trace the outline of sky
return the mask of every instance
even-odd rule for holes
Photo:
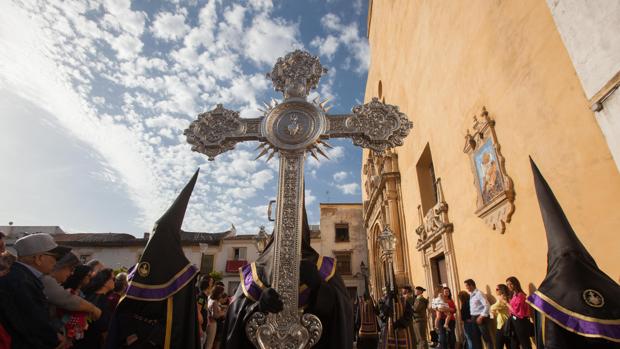
[[[294,1],[260,0],[193,0],[183,1],[124,0],[24,1],[0,1],[0,225],[57,225],[69,232],[105,232],[128,233],[138,236],[151,229],[198,167],[201,171],[182,228],[187,231],[220,232],[235,226],[238,234],[256,233],[261,225],[272,226],[267,219],[267,202],[276,197],[278,160],[256,159],[255,142],[245,143],[209,162],[205,156],[191,151],[182,132],[198,114],[213,109],[218,103],[241,112],[241,117],[258,117],[261,103],[282,98],[265,76],[278,58],[295,49],[304,49],[317,56],[328,71],[310,97],[330,98],[331,113],[349,113],[352,106],[363,102],[370,54],[366,34],[367,0],[316,0]],[[319,224],[319,202],[360,202],[361,151],[348,140],[331,140],[330,160],[306,160],[306,203],[311,224]]]

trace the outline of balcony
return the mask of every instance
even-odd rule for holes
[[[247,264],[248,264],[248,260],[227,260],[226,263],[225,273],[237,273],[240,267],[242,267]]]

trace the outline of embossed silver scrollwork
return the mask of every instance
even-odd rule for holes
[[[322,334],[322,324],[318,317],[309,313],[307,313],[302,316],[301,321],[302,325],[308,330],[309,336],[307,348],[314,346],[320,339]]]
[[[259,348],[257,333],[259,327],[265,324],[267,320],[267,314],[260,312],[255,312],[250,318],[246,324],[245,330],[247,338],[249,339],[256,348]]]
[[[271,72],[267,74],[267,78],[271,78],[275,90],[285,93],[285,97],[291,89],[301,88],[302,90],[295,93],[290,93],[293,97],[305,97],[311,89],[315,89],[318,85],[320,79],[327,71],[321,64],[318,57],[312,55],[305,51],[296,50],[278,59]]]
[[[187,142],[192,145],[192,150],[207,155],[209,160],[213,160],[216,156],[222,153],[233,149],[237,143],[243,140],[259,140],[258,128],[254,119],[241,119],[238,112],[224,108],[220,103],[215,109],[198,115],[198,118],[192,122],[188,128],[184,132],[187,138]],[[250,132],[248,132],[248,124],[250,127]]]
[[[407,119],[406,115],[400,112],[398,107],[380,102],[377,98],[373,98],[371,102],[357,106],[352,109],[353,114],[346,119],[345,125],[349,132],[353,132],[352,139],[354,144],[362,147],[371,149],[378,153],[382,153],[387,149],[402,145],[405,137],[409,134],[410,130],[413,126],[412,122]]]

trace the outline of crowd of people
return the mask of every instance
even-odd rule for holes
[[[66,247],[58,246],[49,234],[32,234],[18,240],[14,246],[17,257],[5,251],[4,235],[0,232],[0,348],[61,348],[90,349],[104,348],[106,337],[115,308],[127,290],[129,276],[124,272],[115,272],[96,259],[82,264],[78,257]],[[201,279],[196,290],[197,307],[201,344],[204,349],[219,349],[224,337],[224,324],[229,298],[224,291],[224,284],[208,276]]]
[[[127,273],[115,273],[97,260],[82,264],[77,256],[66,247],[58,246],[49,234],[32,234],[18,240],[14,246],[17,258],[4,251],[4,241],[0,246],[2,265],[0,273],[0,348],[102,348],[113,311],[127,288]]]
[[[199,293],[197,299],[198,320],[200,327],[200,336],[202,349],[219,349],[221,344],[224,340],[224,326],[227,310],[230,300],[224,288],[224,284],[220,281],[215,282],[212,277],[208,276],[199,281]]]
[[[460,341],[462,348],[473,349],[532,349],[531,338],[534,334],[534,326],[530,318],[530,308],[526,301],[526,295],[516,277],[509,277],[504,284],[497,284],[495,291],[495,302],[490,304],[488,295],[483,294],[477,287],[475,281],[470,279],[464,281],[465,290],[459,292],[455,301],[449,287],[442,285],[435,289],[435,297],[429,302],[424,296],[425,289],[419,286],[413,289],[409,286],[402,287],[400,301],[405,307],[403,315],[394,319],[392,306],[389,301],[389,295],[379,302],[378,313],[383,322],[382,343],[388,341],[390,328],[386,324],[391,316],[395,329],[410,328],[417,348],[437,347],[443,349],[455,349],[457,343],[456,330],[458,313],[463,337]],[[432,325],[429,333],[427,324],[429,319]]]

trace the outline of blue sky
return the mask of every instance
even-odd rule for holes
[[[363,100],[369,56],[366,34],[367,2],[362,0],[296,1],[251,0],[172,1],[168,2],[119,0],[33,1],[4,1],[0,3],[0,179],[0,226],[12,221],[17,225],[59,225],[69,232],[123,232],[139,235],[151,228],[198,166],[202,170],[183,225],[185,230],[219,232],[235,224],[239,233],[255,233],[261,224],[269,226],[266,217],[266,203],[276,195],[278,159],[254,161],[256,143],[243,144],[212,162],[192,151],[181,133],[199,113],[212,109],[218,103],[241,112],[242,117],[256,117],[261,102],[280,97],[265,76],[277,59],[293,49],[303,48],[318,56],[329,71],[312,97],[331,98],[332,113],[345,113]],[[306,199],[311,223],[319,223],[319,202],[359,202],[361,151],[346,140],[332,140],[331,160],[306,161]]]

